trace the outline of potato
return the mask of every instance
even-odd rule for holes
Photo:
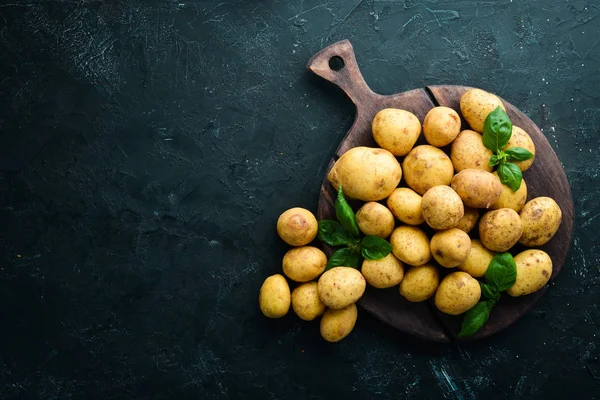
[[[356,220],[360,231],[366,235],[371,235],[386,238],[390,235],[394,228],[395,224],[395,220],[391,211],[382,204],[375,202],[367,202],[356,212]]]
[[[404,268],[402,263],[391,253],[389,255],[381,259],[375,260],[363,260],[361,273],[370,285],[377,288],[388,288],[396,285],[400,283],[404,276]]]
[[[357,308],[355,304],[351,304],[341,309],[328,309],[324,314],[320,322],[320,329],[321,335],[327,342],[338,342],[347,336],[353,329],[357,320]]]
[[[422,202],[422,210],[423,216],[428,225],[435,229],[448,229],[457,226],[464,215],[464,208],[462,200],[456,192],[449,186],[442,185],[432,187],[423,195]]]
[[[464,215],[456,226],[456,228],[460,229],[467,233],[468,233],[476,226],[480,216],[478,209],[470,207],[464,206]]]
[[[324,252],[317,248],[312,246],[304,246],[302,247],[294,248],[290,250],[284,255],[282,263],[283,271],[286,276],[292,280],[298,282],[307,282],[316,279],[325,270],[327,263],[327,258]]]
[[[459,172],[466,169],[478,169],[490,172],[494,169],[488,164],[493,152],[484,146],[482,140],[482,135],[472,130],[463,130],[452,143],[451,150],[451,160],[454,166],[455,171]]]
[[[512,133],[511,137],[506,145],[503,150],[514,147],[521,147],[526,149],[530,151],[534,156],[534,157],[528,160],[517,162],[513,162],[523,171],[529,169],[533,163],[535,158],[535,146],[530,136],[522,128],[513,125]]]
[[[412,149],[405,158],[403,162],[402,167],[407,185],[419,194],[422,195],[433,186],[442,185],[449,185],[452,179],[454,172],[454,168],[450,159],[443,151],[435,147],[428,145],[421,145]]]
[[[439,106],[431,109],[427,114],[423,123],[423,133],[426,140],[430,145],[437,147],[443,147],[451,143],[457,136],[460,133],[461,123],[460,117],[456,111],[448,107]]]
[[[510,208],[516,211],[517,213],[521,211],[526,201],[527,197],[527,186],[524,178],[521,183],[520,188],[515,192],[507,185],[501,183],[502,190],[501,194],[497,201],[489,207],[491,209]],[[493,175],[498,178],[498,173],[493,171]]]
[[[337,190],[342,184],[344,193],[347,197],[365,201],[376,201],[384,199],[390,195],[398,185],[402,176],[402,169],[394,155],[385,149],[362,147],[356,147],[349,150],[340,157],[329,172],[328,179]]]
[[[535,249],[528,249],[518,254],[514,258],[517,269],[517,276],[515,284],[511,288],[506,291],[509,296],[516,297],[531,294],[543,288],[548,282],[551,277],[553,268],[552,261],[548,254],[543,251]]]
[[[519,241],[522,244],[529,247],[535,247],[543,245],[551,239],[556,233],[562,221],[562,212],[559,206],[552,198],[546,197],[539,197],[533,199],[525,204],[520,214],[523,224],[523,233]]]
[[[498,178],[489,172],[475,169],[465,169],[455,175],[452,180],[451,186],[460,197],[466,206],[477,208],[488,208],[498,200],[502,192],[502,186]]]
[[[430,245],[432,255],[439,264],[447,268],[453,268],[461,264],[466,259],[471,247],[471,241],[468,234],[461,230],[454,228],[438,232],[432,237]]]
[[[489,250],[500,252],[504,252],[510,249],[513,245],[517,243],[523,232],[523,223],[520,217],[514,210],[507,208],[487,212],[482,217],[479,224],[479,232],[481,243]]]
[[[303,246],[314,240],[318,232],[318,223],[315,217],[310,211],[303,208],[296,207],[287,210],[279,216],[277,223],[277,231],[282,240],[283,240],[288,244],[294,246]]]
[[[484,123],[489,113],[496,109],[499,105],[504,111],[506,111],[505,107],[500,99],[496,96],[480,89],[472,89],[461,96],[460,103],[460,109],[462,115],[473,130],[482,133],[483,131]]]
[[[293,311],[303,320],[310,321],[322,315],[325,311],[326,307],[321,301],[318,294],[318,282],[312,281],[300,285],[293,290],[291,296],[291,303]]]
[[[471,239],[471,246],[466,259],[457,268],[476,278],[482,277],[484,276],[491,261],[495,254],[495,253],[485,248],[479,240],[475,239]]]
[[[480,299],[481,295],[481,290],[478,281],[465,272],[454,272],[447,275],[441,282],[435,295],[435,306],[442,312],[451,315],[458,315],[463,313],[475,306]]]
[[[291,300],[290,288],[285,278],[280,274],[275,274],[267,278],[261,286],[259,294],[259,305],[262,313],[269,318],[280,318],[286,315],[289,309]]]
[[[439,273],[437,267],[431,264],[426,264],[421,266],[413,266],[406,272],[404,278],[400,284],[399,289],[401,295],[410,302],[421,302],[430,298],[437,290],[439,283]]]
[[[392,252],[398,259],[407,264],[415,266],[420,266],[431,260],[431,254],[428,236],[422,230],[417,227],[411,226],[400,226],[393,231],[390,237],[390,242],[392,246]]]
[[[320,299],[327,307],[335,309],[341,309],[356,302],[360,298],[364,292],[366,287],[365,279],[359,271],[353,268],[347,267],[335,267],[325,272],[318,280],[318,291]]]
[[[379,111],[376,115],[372,123],[372,130],[373,136],[376,142],[380,147],[389,151],[396,156],[404,156],[412,149],[421,132],[421,125],[419,119],[413,114],[405,110],[389,108]]]
[[[424,221],[421,204],[423,198],[417,193],[409,188],[398,188],[387,198],[387,206],[395,217],[406,224],[413,225],[421,225]]]

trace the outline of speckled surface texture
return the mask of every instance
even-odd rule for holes
[[[14,1],[0,3],[0,344],[0,399],[326,399],[338,394],[350,399],[600,398],[600,176],[600,76],[600,7],[596,1],[337,0],[301,1]],[[317,322],[304,323],[292,315],[276,322],[262,317],[257,305],[257,292],[265,276],[278,272],[285,248],[274,231],[277,215],[293,205],[315,210],[324,168],[353,120],[353,106],[340,91],[305,71],[306,61],[322,47],[342,39],[351,39],[363,74],[374,91],[388,94],[432,84],[461,84],[493,90],[525,112],[541,126],[562,161],[572,186],[576,215],[573,247],[562,272],[535,309],[511,328],[487,340],[458,346],[430,345],[397,332],[361,311],[354,333],[335,346],[320,340]]]

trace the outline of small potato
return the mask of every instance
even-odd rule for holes
[[[461,123],[460,117],[456,111],[448,107],[439,106],[431,109],[427,114],[423,123],[423,133],[426,140],[430,145],[437,147],[443,147],[451,143],[457,136],[460,133]]]
[[[303,320],[310,321],[320,316],[324,313],[326,308],[319,298],[317,286],[318,286],[317,282],[313,281],[312,282],[304,283],[294,289],[291,295],[291,303],[293,311]]]
[[[454,168],[450,159],[441,149],[428,145],[423,145],[413,148],[405,158],[403,162],[402,167],[407,185],[419,194],[422,195],[433,186],[442,185],[449,185],[452,179],[454,172]]]
[[[335,267],[325,272],[318,280],[318,291],[320,299],[327,307],[335,309],[341,309],[356,302],[364,293],[366,286],[365,278],[358,270],[348,267]]]
[[[484,276],[491,261],[495,254],[495,253],[489,250],[482,245],[480,241],[476,239],[471,239],[471,247],[466,259],[457,268],[468,273],[473,277],[478,278]]]
[[[489,113],[496,109],[499,105],[505,112],[506,110],[502,102],[497,96],[480,89],[472,89],[461,96],[460,103],[460,107],[461,113],[467,122],[473,130],[482,133],[483,131],[484,123]]]
[[[422,197],[410,188],[398,188],[387,198],[387,206],[395,217],[406,224],[413,225],[421,225],[424,221],[421,204],[422,200]]]
[[[447,268],[453,268],[464,262],[468,254],[471,247],[471,240],[468,234],[461,230],[454,228],[437,232],[432,238],[430,244],[432,255],[439,264]]]
[[[356,212],[356,220],[360,231],[366,235],[371,235],[386,238],[390,235],[394,228],[395,224],[395,220],[391,211],[382,204],[375,202],[367,202]]]
[[[362,147],[354,147],[342,155],[336,162],[328,174],[328,179],[336,190],[342,185],[344,193],[347,197],[364,201],[378,201],[384,199],[390,195],[398,185],[402,176],[402,169],[394,155],[385,149]]]
[[[276,274],[267,278],[261,287],[259,294],[259,305],[262,313],[269,318],[280,318],[286,315],[289,309],[291,300],[290,288],[285,278],[280,274]]]
[[[381,259],[375,260],[364,260],[362,266],[361,273],[370,285],[377,288],[388,288],[399,284],[402,280],[404,276],[404,268],[402,263],[391,253],[389,255]]]
[[[422,210],[423,216],[428,225],[435,229],[448,229],[457,226],[464,215],[464,206],[462,201],[458,194],[449,186],[441,185],[430,188],[423,196],[422,201]]]
[[[389,151],[396,156],[404,156],[412,149],[421,132],[421,125],[419,119],[413,114],[405,110],[389,108],[379,111],[376,115],[372,123],[372,130],[373,136],[376,142],[380,147]]]
[[[530,151],[534,156],[533,158],[524,161],[514,162],[522,171],[529,169],[533,163],[535,158],[535,146],[530,136],[524,130],[517,126],[513,126],[512,133],[511,137],[506,145],[503,150],[514,147],[521,147],[526,149]]]
[[[513,209],[506,208],[487,212],[482,217],[479,224],[479,233],[481,242],[487,249],[498,252],[504,252],[510,249],[513,245],[517,243],[523,232],[523,223],[520,217]]]
[[[328,309],[324,314],[320,322],[320,329],[321,335],[327,342],[338,342],[347,336],[353,329],[357,320],[357,308],[355,304],[351,304],[341,309]]]
[[[426,264],[424,265],[411,267],[405,274],[404,278],[400,284],[399,288],[400,294],[410,302],[421,302],[426,300],[433,296],[437,289],[439,284],[439,273],[437,267],[431,264]]]
[[[464,231],[464,232],[468,233],[476,226],[480,216],[479,214],[479,210],[475,208],[468,207],[464,206],[464,214],[456,227],[457,228]]]
[[[552,261],[548,254],[543,251],[535,249],[529,249],[520,253],[514,257],[517,269],[517,276],[515,284],[511,288],[506,291],[509,296],[516,297],[530,294],[539,290],[545,286],[551,277],[553,268]]]
[[[465,272],[454,272],[447,275],[440,284],[435,296],[435,306],[442,312],[451,315],[458,315],[463,313],[475,306],[480,299],[481,295],[481,289],[478,281]]]
[[[431,257],[430,246],[428,237],[422,230],[417,227],[411,226],[400,226],[393,231],[390,237],[390,242],[392,246],[392,252],[398,259],[407,264],[415,266],[420,266],[430,261]]]
[[[283,271],[286,276],[292,280],[298,282],[307,282],[316,279],[325,270],[327,262],[327,258],[324,252],[317,248],[312,246],[304,246],[302,247],[294,248],[290,250],[284,255],[282,263]]]
[[[451,150],[451,160],[454,166],[455,171],[459,172],[466,169],[478,169],[490,172],[494,169],[488,164],[493,152],[484,146],[482,140],[482,135],[472,130],[463,130],[452,143]]]
[[[314,240],[318,232],[318,223],[315,217],[310,211],[303,208],[296,207],[288,210],[281,214],[277,222],[277,231],[280,237],[288,244],[294,246],[303,246]]]
[[[527,186],[524,178],[521,183],[520,188],[515,192],[508,186],[502,183],[502,191],[500,196],[496,202],[490,206],[490,209],[510,208],[516,211],[517,213],[521,211],[526,201],[527,197]],[[493,172],[494,176],[498,177],[498,172]]]
[[[465,169],[454,176],[451,183],[451,187],[456,191],[466,206],[477,208],[488,208],[498,200],[502,192],[502,186],[498,178],[491,173],[485,171],[474,169]]]
[[[546,197],[537,197],[526,203],[521,211],[520,216],[523,222],[523,233],[519,241],[522,244],[529,247],[535,247],[540,246],[548,242],[556,233],[560,226],[562,219],[562,212],[559,206],[552,198]]]

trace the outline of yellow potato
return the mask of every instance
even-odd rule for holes
[[[498,252],[504,252],[510,249],[513,245],[517,243],[523,232],[523,224],[520,217],[513,209],[506,208],[487,212],[482,217],[479,224],[479,233],[481,242],[487,249]]]
[[[423,195],[422,202],[422,213],[425,220],[429,226],[435,229],[448,229],[457,226],[464,215],[464,206],[462,201],[458,194],[449,186],[442,185],[432,187]]]
[[[348,267],[335,267],[325,272],[318,280],[318,291],[321,301],[328,307],[334,309],[340,309],[356,302],[363,294],[366,287],[366,283],[362,274],[356,269]]]
[[[405,110],[389,108],[379,111],[376,115],[372,123],[372,130],[373,136],[376,142],[380,147],[389,151],[396,156],[404,156],[412,149],[421,132],[421,125],[419,119],[413,114]]]
[[[498,178],[491,173],[485,171],[474,169],[465,169],[454,176],[450,185],[460,197],[466,206],[477,208],[488,208],[498,200],[502,192],[502,186]]]
[[[452,268],[457,266],[464,262],[468,254],[471,247],[471,241],[468,234],[463,231],[456,228],[446,230],[437,232],[432,238],[430,245],[432,255],[439,264],[447,268]]]
[[[526,203],[521,211],[520,216],[523,222],[523,233],[519,241],[522,244],[529,247],[535,247],[540,246],[548,242],[556,233],[560,226],[562,219],[562,212],[559,206],[552,198],[546,197],[537,197]]]
[[[465,206],[464,209],[464,213],[463,217],[459,222],[456,227],[457,228],[464,231],[464,232],[468,233],[476,226],[480,216],[478,209]]]
[[[411,226],[400,226],[393,231],[390,237],[390,242],[392,246],[392,252],[398,259],[407,264],[417,266],[427,263],[431,258],[430,246],[428,237],[422,230],[417,227]]]
[[[484,123],[489,113],[496,109],[499,105],[504,111],[506,111],[505,107],[500,99],[496,96],[480,89],[472,89],[461,96],[460,103],[460,109],[462,115],[473,130],[482,133],[483,131]]]
[[[407,185],[419,194],[422,195],[433,186],[442,185],[449,185],[452,179],[454,172],[454,168],[450,159],[441,149],[428,145],[422,145],[414,148],[407,154],[403,162],[402,167]]]
[[[463,130],[452,143],[451,150],[451,160],[454,166],[455,171],[459,172],[466,169],[478,169],[490,172],[494,169],[488,164],[493,152],[484,146],[482,140],[482,135],[472,130]]]
[[[406,224],[413,225],[419,225],[423,223],[424,219],[422,213],[422,208],[421,204],[422,198],[418,193],[409,188],[398,188],[387,198],[387,206],[395,217]]]
[[[439,106],[431,109],[427,114],[423,123],[423,133],[426,140],[430,145],[437,147],[443,147],[451,143],[457,136],[460,133],[461,123],[460,117],[456,111],[448,107]]]
[[[375,202],[367,202],[356,212],[356,220],[360,231],[366,235],[371,235],[386,238],[390,235],[394,228],[395,224],[395,220],[391,211],[382,204]]]
[[[293,311],[303,320],[310,321],[320,316],[324,313],[326,308],[319,298],[317,286],[318,286],[317,282],[313,281],[311,282],[303,283],[294,289],[291,295],[291,303]]]
[[[465,272],[453,272],[446,276],[439,285],[438,289],[435,296],[435,306],[442,312],[451,315],[458,315],[463,313],[475,306],[480,299],[481,295],[481,290],[478,281]]]
[[[267,278],[261,287],[259,294],[259,305],[262,313],[269,318],[280,318],[286,315],[289,309],[291,300],[290,288],[284,277],[280,274],[276,274]]]
[[[431,264],[426,264],[421,266],[413,266],[406,272],[404,278],[400,284],[399,289],[401,295],[410,302],[421,302],[430,298],[437,290],[439,283],[439,273],[437,267]]]
[[[457,268],[476,278],[482,277],[484,276],[491,261],[495,254],[495,253],[489,250],[482,245],[480,241],[476,239],[471,239],[471,247],[466,259]]]
[[[381,259],[375,260],[364,260],[362,266],[361,273],[369,284],[377,288],[388,288],[399,284],[402,280],[404,276],[404,268],[402,263],[391,252],[389,255]]]
[[[303,208],[296,207],[288,210],[281,214],[277,222],[277,231],[280,237],[288,244],[294,246],[303,246],[314,240],[318,232],[318,223],[315,217],[310,211]]]
[[[328,309],[324,314],[320,322],[320,329],[321,335],[327,342],[338,342],[347,336],[353,329],[357,320],[357,308],[355,304],[351,304],[341,309]]]
[[[520,188],[515,192],[508,186],[502,183],[502,191],[500,196],[496,202],[490,206],[490,209],[510,208],[516,211],[516,212],[520,212],[524,205],[526,201],[527,197],[527,186],[524,178],[521,183]],[[494,176],[498,177],[498,172],[493,172]]]
[[[509,296],[516,297],[531,294],[543,288],[548,282],[551,277],[553,268],[552,261],[548,254],[543,251],[535,249],[529,249],[518,254],[514,258],[517,268],[517,276],[515,284],[511,288],[506,291]]]
[[[316,247],[310,246],[304,246],[289,250],[283,257],[282,265],[284,274],[289,278],[297,282],[307,282],[317,278],[326,269],[327,259],[325,253]]]
[[[534,156],[534,157],[528,160],[517,162],[513,162],[523,171],[529,169],[533,163],[535,158],[535,146],[530,136],[522,128],[513,125],[512,134],[507,144],[504,148],[504,150],[514,147],[521,147],[526,149],[530,151]]]
[[[378,201],[384,199],[390,195],[398,185],[402,176],[402,169],[394,155],[385,149],[362,147],[356,147],[349,150],[340,157],[329,172],[328,179],[337,190],[342,184],[344,193],[347,197],[365,201]]]

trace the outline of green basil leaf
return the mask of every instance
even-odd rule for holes
[[[520,187],[522,180],[522,173],[519,167],[515,163],[507,162],[499,165],[497,170],[501,183],[505,184],[510,187],[513,192],[516,192]]]
[[[358,254],[353,253],[347,248],[341,248],[334,252],[328,261],[326,268],[328,270],[334,267],[343,266],[358,269],[361,267],[362,257]]]
[[[390,243],[384,239],[376,236],[367,236],[362,239],[361,246],[361,250],[362,256],[366,259],[371,260],[375,260],[383,258],[387,256],[392,251],[392,247]]]
[[[512,134],[512,122],[504,110],[498,106],[497,108],[488,114],[484,123],[482,140],[485,147],[491,150],[495,153],[505,147]]]
[[[500,298],[500,293],[496,291],[489,285],[485,283],[481,282],[479,282],[481,290],[482,296],[487,299],[496,301]]]
[[[485,274],[485,278],[486,282],[491,288],[497,292],[502,292],[507,290],[515,284],[517,273],[516,264],[511,254],[507,252],[496,254],[491,261]]]
[[[348,245],[351,241],[348,233],[342,225],[338,221],[330,220],[322,220],[318,222],[318,238],[325,243],[332,246]]]
[[[521,147],[514,147],[506,150],[505,152],[507,155],[507,161],[523,161],[528,160],[534,157],[533,153],[532,153],[526,149]]]
[[[338,194],[335,205],[336,211],[336,216],[338,220],[349,233],[353,236],[357,237],[360,235],[354,212],[351,207],[346,200],[343,193],[342,186],[341,184],[338,189]]]
[[[494,166],[498,165],[500,162],[500,160],[498,156],[496,155],[492,155],[490,158],[489,162],[489,166],[493,167]]]
[[[482,328],[487,321],[489,317],[490,312],[493,306],[489,301],[479,301],[474,307],[467,311],[464,317],[461,329],[458,335],[459,339],[460,338],[468,337],[473,335]]]

